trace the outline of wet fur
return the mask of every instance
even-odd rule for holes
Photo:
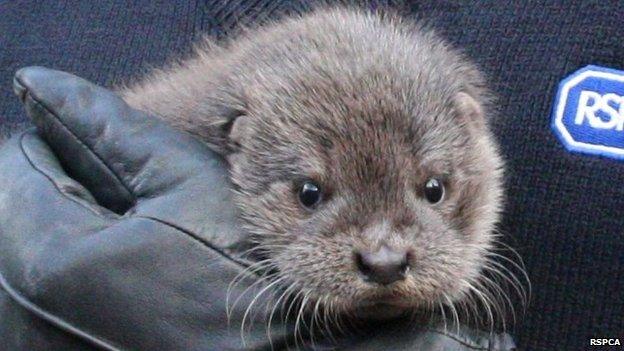
[[[151,112],[206,142],[229,161],[232,182],[237,189],[235,199],[247,229],[253,233],[263,266],[275,272],[271,277],[294,295],[304,296],[313,308],[317,302],[340,312],[351,312],[369,303],[383,300],[406,309],[447,305],[482,298],[474,290],[483,290],[482,272],[493,267],[490,261],[502,199],[502,163],[498,148],[488,126],[492,114],[490,95],[476,66],[431,31],[392,16],[347,9],[330,9],[287,20],[242,34],[232,40],[217,45],[207,41],[199,45],[193,57],[151,75],[120,92],[132,106]],[[365,282],[356,269],[352,254],[357,248],[373,249],[382,244],[409,248],[413,266],[406,280],[384,288]],[[296,186],[304,179],[316,179],[327,192],[324,202],[314,211],[305,210],[297,201]],[[447,189],[445,201],[433,206],[423,199],[422,189],[428,177],[443,178]]]

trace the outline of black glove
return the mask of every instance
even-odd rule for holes
[[[34,67],[18,71],[14,87],[40,132],[28,131],[10,140],[0,151],[0,339],[4,350],[179,350],[284,349],[286,344],[294,345],[292,325],[274,317],[270,333],[265,325],[272,308],[259,308],[246,315],[247,308],[264,284],[257,275],[232,281],[244,272],[248,264],[241,256],[247,237],[237,225],[235,208],[231,204],[227,173],[221,160],[200,142],[185,134],[172,130],[159,121],[129,107],[113,93],[67,73]],[[433,327],[401,331],[397,324],[386,323],[367,336],[343,338],[340,349],[395,350],[431,350],[511,349],[514,343],[506,336],[473,334],[466,329],[454,335]],[[228,291],[238,302],[232,304],[228,322],[226,303]],[[254,304],[262,307],[270,302],[270,295],[262,295]],[[252,326],[241,331],[241,323],[245,317]],[[301,341],[299,345],[311,346],[310,341]]]

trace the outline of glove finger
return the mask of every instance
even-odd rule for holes
[[[84,141],[94,140],[106,133],[106,125],[90,124],[92,115],[92,105],[100,100],[90,84],[68,74],[37,67],[28,67],[17,72],[14,81],[14,89],[24,104],[27,112],[37,127],[40,133],[57,155],[64,168],[77,180],[91,190],[95,198],[104,206],[118,213],[123,213],[134,204],[135,200],[132,194],[94,149]],[[115,111],[112,105],[108,111],[111,116]],[[81,124],[74,116],[85,119]]]
[[[133,206],[139,198],[153,196],[190,179],[207,170],[201,161],[215,163],[215,157],[203,144],[186,134],[171,129],[161,121],[143,112],[132,109],[119,97],[111,91],[97,86],[85,80],[67,73],[39,67],[28,67],[17,71],[14,82],[16,93],[21,97],[30,116],[72,176],[87,187],[103,205],[120,213]],[[225,170],[217,170],[213,167],[209,171],[225,174]]]
[[[32,222],[38,213],[46,214],[52,208],[67,204],[75,204],[76,214],[87,214],[88,220],[99,219],[107,220],[116,219],[120,216],[99,205],[91,193],[82,185],[67,175],[56,156],[46,143],[38,136],[35,130],[31,129],[16,136],[4,144],[0,150],[0,184],[3,184],[0,188],[0,212],[8,218],[19,217],[21,213],[31,213],[25,217]],[[54,218],[47,216],[44,220],[48,223],[53,222]],[[64,221],[65,217],[57,220]]]
[[[217,248],[238,248],[246,236],[236,224],[236,211],[232,203],[227,170],[221,159],[203,144],[189,135],[168,127],[163,121],[131,108],[114,93],[70,74],[39,67],[29,67],[18,71],[15,78],[15,90],[24,102],[27,111],[62,163],[68,174],[89,189],[100,204],[120,214],[132,209],[133,215],[153,218],[185,230]]]

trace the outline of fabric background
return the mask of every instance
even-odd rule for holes
[[[508,163],[507,186],[508,201],[501,230],[524,259],[533,285],[533,299],[526,313],[511,331],[525,350],[575,350],[588,348],[590,337],[624,337],[624,221],[619,214],[624,206],[624,162],[605,158],[568,153],[550,130],[550,115],[557,83],[570,73],[590,63],[624,70],[624,42],[621,30],[624,9],[618,1],[551,0],[537,1],[421,1],[409,3],[388,0],[375,2],[369,6],[397,6],[408,15],[429,20],[448,39],[464,49],[489,75],[492,88],[499,94],[500,115],[494,126]],[[309,1],[259,0],[205,1],[114,1],[58,1],[0,1],[0,135],[25,124],[24,113],[11,91],[12,76],[17,68],[28,65],[41,65],[68,71],[107,86],[136,77],[149,68],[163,64],[170,58],[188,52],[192,43],[205,33],[222,38],[238,25],[262,22],[286,13],[306,11],[311,7]]]

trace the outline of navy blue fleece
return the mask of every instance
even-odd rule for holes
[[[464,49],[488,74],[492,87],[499,95],[500,117],[494,125],[508,163],[507,184],[508,201],[501,231],[507,235],[505,241],[516,249],[525,260],[533,285],[533,300],[526,314],[511,332],[523,347],[530,350],[572,350],[588,348],[590,337],[624,337],[624,220],[621,214],[624,203],[624,161],[571,153],[564,148],[550,128],[550,117],[557,86],[567,75],[589,64],[624,70],[624,47],[621,4],[610,1],[556,0],[530,1],[444,1],[430,0],[404,5],[403,10],[412,16],[428,19],[449,39]],[[285,13],[309,10],[308,1],[257,0],[210,1],[56,1],[0,1],[0,133],[25,123],[25,114],[10,88],[13,74],[20,66],[41,65],[71,72],[101,84],[110,86],[139,75],[151,66],[159,66],[175,54],[188,52],[192,42],[205,33],[222,37],[238,24],[252,24]],[[388,1],[381,1],[375,6],[385,6]]]

